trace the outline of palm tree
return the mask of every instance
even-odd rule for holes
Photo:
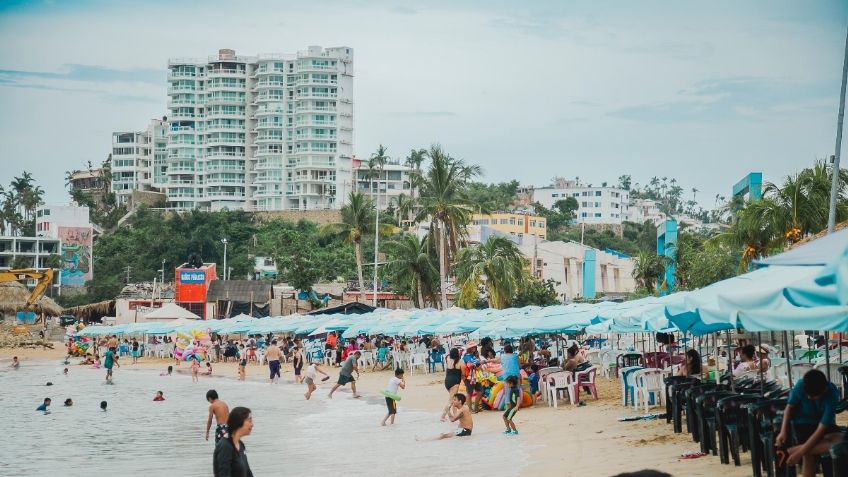
[[[493,236],[479,246],[462,248],[457,255],[456,274],[459,292],[457,303],[464,307],[469,308],[473,307],[478,298],[481,286],[485,289],[488,303],[491,308],[503,309],[517,290],[522,276],[525,260],[516,244],[504,237]]]
[[[415,200],[411,197],[404,194],[400,194],[392,200],[395,210],[394,212],[398,227],[402,227],[404,221],[409,221],[415,205]]]
[[[784,240],[783,219],[775,216],[782,213],[780,207],[770,198],[766,197],[749,203],[742,209],[737,212],[730,228],[727,232],[718,235],[709,240],[725,244],[733,250],[742,250],[739,269],[740,273],[747,271],[752,260],[768,255],[774,250],[779,249]]]
[[[632,273],[634,279],[638,282],[640,286],[646,289],[650,294],[654,294],[656,289],[656,283],[665,272],[665,265],[664,258],[655,253],[647,253],[641,250]]]
[[[409,176],[410,176],[410,194],[413,199],[415,198],[415,192],[417,188],[419,188],[422,180],[421,171],[421,167],[427,156],[427,150],[422,148],[420,149],[412,149],[406,159],[404,164],[411,169]]]
[[[393,282],[401,289],[409,289],[411,297],[416,300],[415,306],[422,309],[425,305],[425,297],[431,297],[434,293],[436,283],[438,279],[438,272],[434,257],[429,248],[429,240],[420,240],[413,234],[406,234],[398,239],[387,244],[387,253],[390,258],[383,269],[385,274],[392,277]]]
[[[479,167],[466,165],[463,161],[452,158],[437,145],[433,145],[428,152],[431,164],[423,180],[420,192],[420,210],[415,219],[420,222],[429,217],[431,236],[436,240],[439,259],[439,267],[441,302],[442,309],[447,308],[447,279],[451,257],[455,256],[460,237],[465,236],[465,228],[470,219],[474,206],[467,194],[467,184],[470,178],[480,173]]]
[[[341,208],[342,223],[329,224],[321,228],[322,235],[334,235],[354,245],[360,295],[360,301],[365,302],[365,293],[363,271],[362,237],[370,232],[375,212],[372,199],[360,192],[352,191],[349,196],[348,203]]]

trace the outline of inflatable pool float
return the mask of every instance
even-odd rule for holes
[[[381,394],[391,399],[396,401],[400,401],[401,397],[398,395],[390,392],[386,390],[380,390]]]

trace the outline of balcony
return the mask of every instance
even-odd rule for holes
[[[295,136],[295,140],[301,141],[302,140],[318,140],[329,141],[333,142],[337,140],[337,135],[327,135],[305,134]]]
[[[324,99],[334,99],[338,97],[338,93],[334,93],[310,92],[304,92],[296,94],[296,98],[300,100],[319,99],[319,100]]]
[[[167,105],[169,108],[174,107],[191,107],[197,104],[197,101],[190,99],[172,99],[167,102]]]
[[[255,114],[257,117],[271,115],[281,115],[286,114],[286,109],[281,107],[277,108],[263,108],[261,107],[256,110]]]
[[[167,171],[168,175],[190,174],[194,174],[196,168],[192,166],[169,166]]]
[[[204,156],[207,161],[215,159],[229,159],[244,160],[245,158],[244,153],[238,152],[214,152],[209,152]]]
[[[206,191],[203,196],[205,198],[211,200],[229,200],[234,201],[245,200],[245,196],[243,192],[234,192],[212,191]]]
[[[275,81],[261,80],[256,84],[257,88],[281,88],[285,86],[284,82],[282,81]]]
[[[193,133],[195,129],[194,127],[190,126],[171,126],[170,130],[168,131],[172,134],[176,134],[180,133],[185,132]]]
[[[247,104],[245,97],[210,97],[212,96],[206,98],[205,105],[243,105]]]
[[[194,93],[198,91],[195,86],[190,86],[180,85],[178,86],[170,86],[167,91],[168,94],[191,93]]]
[[[334,120],[312,120],[309,119],[305,120],[299,120],[294,123],[296,127],[321,126],[330,126],[334,127],[338,123]]]
[[[168,116],[170,121],[189,121],[193,120],[198,117],[200,117],[200,115],[192,113],[184,112],[176,112],[172,111]]]
[[[222,186],[239,185],[243,185],[245,182],[244,178],[225,178],[207,177],[205,182],[207,186]]]
[[[246,70],[233,69],[213,68],[207,68],[206,73],[207,77],[213,77],[217,76],[230,77],[246,76]]]
[[[207,110],[206,118],[210,119],[219,118],[245,118],[245,112],[243,111],[211,110]]]
[[[305,106],[297,106],[295,109],[295,113],[301,113],[322,112],[336,112],[336,106],[321,106],[307,105]]]
[[[258,135],[255,140],[256,143],[279,143],[284,141],[283,136],[265,135]]]
[[[205,170],[206,174],[217,172],[227,172],[244,173],[246,167],[235,165],[208,165]]]
[[[207,121],[207,126],[205,132],[211,133],[217,131],[231,131],[233,130],[244,131],[246,126],[242,124],[222,124],[208,123]]]

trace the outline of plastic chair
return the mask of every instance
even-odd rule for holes
[[[638,366],[632,366],[619,369],[618,375],[621,381],[622,389],[622,402],[623,406],[627,406],[628,400],[631,402],[635,402],[634,378],[633,374],[645,368]]]
[[[358,362],[359,367],[364,368],[373,365],[374,360],[373,356],[373,352],[365,351],[361,353],[360,360],[359,358]]]
[[[664,374],[662,370],[649,368],[635,375],[635,398],[634,407],[638,407],[644,403],[645,412],[647,412],[651,401],[651,397],[653,397],[654,405],[663,405],[664,402],[665,386],[663,379]]]
[[[594,364],[600,363],[600,350],[598,349],[592,349],[588,351],[587,351],[585,356],[586,360],[587,361]]]
[[[324,355],[324,365],[330,367],[334,364],[336,355],[336,350],[334,349],[329,349]]]
[[[607,377],[607,379],[611,379],[612,375],[611,371],[616,365],[616,359],[618,355],[623,354],[617,350],[602,350],[600,353],[600,361],[601,375]]]
[[[410,354],[409,359],[409,368],[410,372],[414,372],[415,368],[423,368],[426,373],[427,367],[427,354],[423,353],[419,353],[415,354]]]
[[[574,379],[575,399],[579,402],[580,389],[585,388],[597,401],[598,397],[597,389],[595,383],[595,379],[598,369],[595,365],[582,371],[574,373],[575,377]]]
[[[548,376],[554,373],[558,372],[562,372],[562,369],[558,367],[547,367],[541,369],[538,371],[539,381],[539,390],[540,398],[544,400],[549,400],[548,391]]]
[[[747,409],[745,405],[763,400],[759,395],[736,395],[723,398],[718,401],[716,407],[716,426],[718,431],[719,455],[721,464],[729,464],[731,455],[735,466],[740,466],[740,446],[744,452],[749,449],[750,445],[747,423]]]
[[[571,372],[559,371],[561,372],[552,373],[548,376],[549,406],[558,407],[559,392],[567,393],[572,405],[576,404],[575,398],[575,394],[573,390],[574,386],[574,377]]]
[[[637,366],[641,367],[645,367],[644,359],[642,355],[638,353],[626,353],[621,355],[617,356],[616,361],[616,373],[620,375],[619,370],[623,368]]]
[[[753,477],[762,477],[762,470],[766,470],[769,476],[775,475],[774,437],[773,418],[777,416],[777,412],[782,412],[786,405],[786,399],[780,399],[757,402],[747,405],[749,440],[751,447],[751,460]]]
[[[700,442],[701,452],[706,453],[711,453],[718,456],[718,443],[716,438],[717,424],[717,403],[720,399],[732,396],[736,396],[738,394],[728,391],[722,390],[706,392],[702,395],[697,397],[695,401],[695,414],[700,427],[699,432],[701,437]]]
[[[791,365],[791,370],[793,383],[796,382],[802,378],[805,373],[814,368],[811,363],[796,363]]]

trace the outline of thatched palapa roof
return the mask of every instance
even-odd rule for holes
[[[14,282],[0,282],[0,312],[7,314],[13,314],[19,311],[33,311],[51,316],[60,316],[63,308],[50,298],[45,296],[40,298],[31,309],[27,310],[26,305],[30,292],[24,284]]]
[[[99,302],[64,309],[64,313],[76,316],[78,318],[88,321],[99,321],[100,318],[104,316],[115,316],[115,300],[107,300]]]
[[[827,228],[819,233],[806,237],[791,245],[788,249],[793,249],[810,242],[820,238],[828,234]],[[843,222],[835,224],[834,231],[835,232],[843,229],[848,228],[848,221],[843,221]]]

